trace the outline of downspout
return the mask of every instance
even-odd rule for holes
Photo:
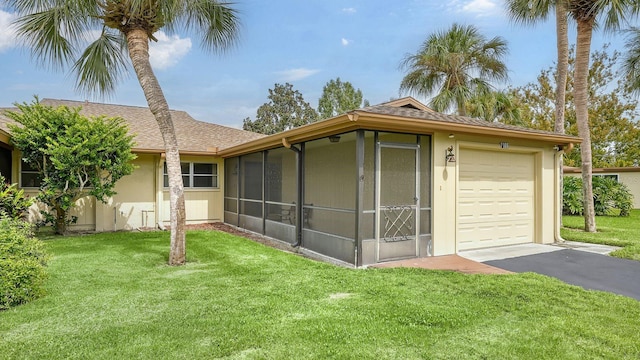
[[[557,150],[554,155],[555,167],[554,166],[555,178],[555,194],[556,200],[555,213],[554,242],[559,243],[567,241],[562,238],[560,231],[562,224],[563,195],[563,156],[565,152],[565,147],[567,152],[572,150],[573,144],[571,143],[566,146],[558,145],[560,146],[555,147]]]
[[[300,143],[299,148],[294,146],[290,144],[286,138],[282,138],[282,143],[285,147],[295,152],[296,154],[296,167],[297,173],[296,177],[297,197],[297,206],[295,207],[296,215],[296,241],[291,245],[294,247],[299,247],[302,243],[302,229],[304,221],[303,217],[303,205],[304,207],[303,198],[303,159],[302,152],[304,145]]]

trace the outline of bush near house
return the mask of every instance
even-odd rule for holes
[[[0,217],[0,310],[5,310],[11,307],[25,303],[44,295],[44,283],[47,277],[45,270],[48,260],[48,256],[41,241],[33,236],[33,225],[24,221],[4,217]]]
[[[122,118],[86,117],[80,113],[81,107],[71,108],[62,105],[56,108],[42,104],[37,97],[32,103],[16,103],[17,111],[6,111],[4,115],[18,123],[8,125],[11,131],[11,141],[21,152],[22,160],[30,165],[42,175],[38,200],[48,206],[41,212],[46,223],[52,223],[57,234],[65,234],[68,226],[76,221],[70,214],[78,199],[89,195],[104,203],[108,197],[115,195],[114,186],[119,179],[133,172],[135,166],[130,162],[137,157],[130,151],[133,146],[133,136],[129,134],[127,125]]]
[[[604,177],[593,177],[593,190],[595,211],[597,216],[613,215],[617,213],[620,216],[629,216],[633,205],[633,196],[625,184],[620,183],[613,179]],[[583,209],[582,179],[578,177],[566,176],[563,182],[563,215],[583,215]]]
[[[24,189],[18,189],[17,184],[9,184],[4,177],[0,174],[0,216],[5,216],[14,219],[20,219],[24,217],[28,208],[33,204],[33,200],[24,194]]]

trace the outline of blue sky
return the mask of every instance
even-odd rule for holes
[[[541,70],[553,65],[555,57],[555,31],[553,19],[533,27],[523,27],[511,23],[505,14],[503,0],[402,0],[394,1],[372,0],[238,0],[235,8],[240,11],[241,29],[238,45],[222,54],[211,54],[200,50],[198,37],[193,34],[158,34],[159,42],[152,45],[152,64],[171,108],[188,112],[197,119],[240,128],[245,117],[255,118],[257,108],[267,101],[268,90],[276,83],[290,82],[312,106],[316,107],[324,85],[330,80],[339,77],[360,89],[372,105],[400,97],[398,88],[404,73],[398,66],[405,55],[416,51],[429,34],[449,28],[454,22],[475,25],[486,38],[501,36],[507,40],[510,52],[505,59],[511,79],[498,87],[519,86],[534,81]],[[54,72],[39,66],[31,59],[29,51],[19,46],[9,25],[14,16],[9,9],[0,9],[0,62],[3,74],[0,83],[0,108],[18,102],[31,101],[32,97],[80,100],[88,99],[74,91],[74,76],[66,72]],[[129,76],[109,98],[87,98],[92,101],[141,106],[146,106],[142,91],[132,71]],[[615,49],[623,50],[623,38],[599,31],[594,34],[592,49],[597,49],[607,42]],[[570,35],[570,43],[576,42],[573,31]],[[425,103],[429,99],[417,98]]]

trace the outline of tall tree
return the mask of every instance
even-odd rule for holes
[[[627,86],[638,94],[640,94],[640,28],[636,27],[632,27],[626,31],[627,33],[627,38],[625,44],[626,53],[623,65],[623,71],[627,82]]]
[[[512,95],[507,92],[501,91],[491,91],[485,93],[479,94],[468,100],[465,105],[467,114],[472,117],[481,118],[489,122],[499,122],[517,125],[523,125],[521,118],[521,108],[514,101]]]
[[[324,119],[329,118],[360,108],[363,104],[363,95],[360,89],[356,90],[350,82],[342,82],[339,76],[337,79],[329,81],[323,88],[323,92],[319,100],[318,111],[320,117]]]
[[[98,117],[88,118],[80,114],[80,108],[70,108],[63,106],[56,108],[40,104],[36,99],[32,104],[16,104],[19,111],[7,111],[6,115],[22,126],[10,124],[11,140],[21,152],[23,160],[39,171],[42,177],[38,199],[50,208],[41,211],[46,221],[53,223],[56,234],[66,234],[67,225],[74,222],[69,213],[75,206],[77,200],[85,196],[90,195],[103,202],[115,194],[114,188],[117,181],[124,176],[131,174],[134,168],[132,162],[136,157],[131,151],[133,144],[133,136],[129,135],[127,126],[122,119]]]
[[[255,122],[248,118],[244,119],[243,126],[244,130],[270,135],[296,127],[310,123],[318,120],[318,114],[304,99],[302,94],[298,90],[294,90],[292,84],[286,83],[283,85],[279,84],[275,84],[274,89],[269,89],[269,102],[262,105],[258,108]]]
[[[589,129],[588,98],[588,79],[590,52],[593,31],[598,19],[602,18],[603,29],[614,31],[627,24],[628,19],[637,16],[640,11],[640,3],[636,0],[570,0],[568,8],[572,17],[577,23],[576,58],[574,80],[574,94],[576,113],[576,118],[579,136],[582,137],[581,153],[584,205],[585,231],[590,232],[596,232],[595,213],[593,201],[592,176],[592,157],[591,138]]]
[[[568,24],[567,17],[568,13],[567,2],[571,0],[541,0],[537,1],[525,0],[506,0],[508,14],[515,23],[532,24],[543,21],[547,19],[552,8],[555,8],[556,31],[557,63],[555,101],[555,122],[554,131],[558,133],[565,133],[565,107],[566,85],[568,69],[568,58],[569,54],[568,43]]]
[[[205,50],[217,51],[225,49],[234,43],[237,33],[238,21],[235,10],[228,3],[215,0],[91,0],[83,1],[61,0],[2,0],[7,5],[18,12],[18,17],[15,21],[18,35],[31,50],[34,57],[46,64],[61,68],[71,65],[77,80],[77,89],[83,93],[103,95],[114,92],[116,85],[128,67],[126,51],[150,109],[156,119],[163,137],[169,178],[171,225],[171,247],[169,257],[169,265],[180,265],[186,262],[185,207],[178,144],[169,107],[149,60],[149,40],[157,41],[153,34],[162,29],[171,33],[180,28],[202,34],[202,45]],[[99,30],[99,37],[87,45],[86,36],[91,30]]]
[[[640,158],[640,129],[638,107],[639,101],[633,98],[630,89],[623,84],[616,69],[621,55],[618,51],[610,52],[608,46],[604,46],[602,50],[592,51],[589,72],[589,119],[592,144],[593,167],[635,166]],[[522,112],[523,125],[541,130],[552,131],[554,125],[553,110],[555,94],[554,89],[556,67],[550,67],[541,71],[536,81],[517,88],[510,89],[509,92]],[[567,84],[566,112],[567,134],[577,135],[576,115],[573,96],[575,53],[572,47],[569,53],[569,62]],[[581,166],[581,156],[578,145],[577,151],[573,151],[564,155],[564,164],[568,166]]]
[[[466,109],[465,105],[472,97],[479,96],[492,90],[491,81],[497,81],[501,82],[507,80],[507,69],[502,59],[507,54],[507,43],[503,38],[497,37],[487,40],[474,26],[454,24],[450,29],[429,35],[417,52],[405,57],[401,64],[401,68],[408,70],[401,83],[400,92],[410,92],[423,96],[432,96],[429,106],[436,111],[445,112],[455,107],[458,115],[466,115]]]

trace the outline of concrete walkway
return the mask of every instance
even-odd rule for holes
[[[369,266],[372,267],[384,268],[395,267],[408,267],[421,268],[435,270],[448,270],[471,274],[509,274],[513,272],[476,261],[457,255],[444,255],[446,256],[441,256],[421,258],[415,258],[403,260],[387,262]]]

